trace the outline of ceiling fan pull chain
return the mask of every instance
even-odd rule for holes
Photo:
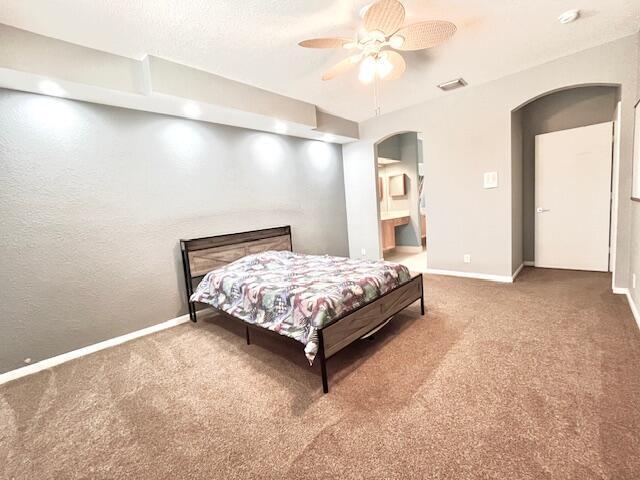
[[[374,112],[376,117],[380,116],[380,101],[379,97],[380,91],[380,81],[377,75],[376,75],[374,79],[373,87],[374,97]]]

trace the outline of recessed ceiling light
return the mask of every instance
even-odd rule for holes
[[[50,80],[44,80],[39,83],[39,88],[42,93],[46,95],[55,96],[62,96],[66,95],[66,91],[58,84]]]
[[[186,103],[183,107],[183,111],[184,115],[190,118],[196,118],[200,117],[201,113],[201,109],[200,108],[197,104],[193,103],[189,102],[191,103]]]
[[[567,24],[572,22],[578,19],[580,15],[580,11],[576,9],[572,9],[567,11],[563,13],[558,17],[558,21],[562,24]]]
[[[280,121],[276,121],[275,126],[274,128],[276,133],[283,134],[287,132],[287,126],[284,122]]]

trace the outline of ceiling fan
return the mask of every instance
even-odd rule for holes
[[[406,63],[401,54],[395,50],[410,51],[430,48],[444,42],[456,32],[456,26],[449,21],[434,20],[415,23],[401,28],[405,18],[405,9],[398,0],[380,0],[364,8],[364,32],[355,39],[342,37],[309,39],[299,42],[301,47],[326,49],[331,48],[342,48],[348,50],[359,50],[359,52],[348,57],[332,67],[322,75],[322,80],[330,80],[354,67],[360,62],[359,79],[364,83],[370,83],[377,78],[391,80],[399,78],[406,69]]]

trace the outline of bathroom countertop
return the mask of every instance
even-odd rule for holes
[[[406,211],[382,211],[380,215],[381,215],[381,221],[390,220],[399,218],[408,217],[410,216],[410,212],[405,210]]]

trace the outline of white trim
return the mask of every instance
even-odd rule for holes
[[[616,275],[615,267],[617,255],[618,216],[619,202],[619,191],[618,186],[620,174],[619,171],[621,147],[622,103],[619,100],[616,105],[613,136],[612,167],[612,184],[611,199],[610,222],[610,246],[609,269],[612,273],[612,287],[615,285]]]
[[[189,321],[189,316],[188,314],[152,326],[94,344],[53,357],[42,360],[36,363],[0,374],[0,385],[13,380],[44,370],[77,358],[108,348],[121,344],[140,337],[144,336],[185,323]]]
[[[630,292],[629,288],[613,287],[613,293],[618,294],[624,294],[626,297],[632,313],[639,329],[640,327],[640,311]]]
[[[523,265],[526,266],[535,266],[535,261],[525,261],[527,260],[523,261]]]
[[[515,279],[519,274],[524,267],[525,265],[523,262],[516,270],[512,275],[512,282],[516,280]]]
[[[397,252],[404,253],[421,253],[425,250],[423,246],[401,246],[395,245],[397,246],[393,249]]]
[[[512,283],[514,277],[507,275],[499,275],[457,271],[437,269],[427,268],[425,272],[426,274],[443,275],[467,278],[472,278],[491,281],[503,283]]]
[[[627,290],[626,294],[629,305],[637,325],[640,329],[640,312],[629,290],[628,292]]]

